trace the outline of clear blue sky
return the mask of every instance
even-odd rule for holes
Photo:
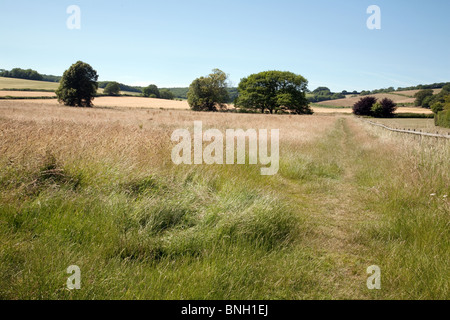
[[[101,80],[114,80],[132,85],[145,85],[153,83],[160,87],[187,86],[197,77],[209,74],[212,68],[219,68],[229,74],[232,84],[237,85],[242,77],[265,70],[285,70],[301,74],[309,80],[309,88],[314,89],[318,86],[327,86],[334,91],[371,89],[450,81],[450,0],[316,0],[312,1],[292,0],[221,0],[166,0],[160,1],[80,0],[0,0],[0,68],[9,69],[14,67],[31,68],[46,74],[61,75],[70,65],[78,60],[89,62],[98,72]],[[81,30],[69,30],[66,26],[67,15],[66,10],[69,5],[78,5],[81,9]],[[369,16],[366,12],[368,5],[378,5],[381,9],[381,30],[369,30],[365,24]]]

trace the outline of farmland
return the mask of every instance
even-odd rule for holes
[[[329,106],[336,107],[351,107],[362,97],[358,96],[354,97],[350,96],[348,96],[344,99],[342,99],[327,101],[320,102],[319,105]],[[382,94],[377,94],[369,95],[379,99],[381,99],[388,98],[394,101],[395,103],[400,104],[410,104],[414,103],[415,99],[412,97],[407,97],[389,93],[390,94],[384,93]]]
[[[0,77],[0,97],[9,96],[18,97],[55,96],[50,91],[54,91],[58,89],[59,83],[42,81],[37,81],[20,79]],[[122,91],[121,94],[133,95],[139,95],[139,93],[134,92]],[[96,91],[100,94],[103,93],[104,89],[100,88]],[[8,91],[2,91],[2,89],[8,89]],[[15,88],[18,91],[14,91]],[[25,90],[27,91],[20,91]]]
[[[138,108],[144,100],[116,100],[99,98],[94,101],[97,108],[82,109],[60,106],[54,101],[0,101],[0,242],[0,297],[4,299],[358,299],[450,299],[449,239],[450,149],[447,140],[426,139],[420,140],[371,126],[354,117],[336,114],[305,116],[220,113],[195,113],[178,106],[158,107],[162,100],[148,99],[155,107]],[[171,147],[170,135],[176,128],[192,128],[193,121],[203,121],[204,126],[221,130],[228,128],[280,128],[280,170],[277,176],[267,177],[259,175],[259,167],[247,165],[175,166],[170,159]],[[83,290],[65,291],[66,267],[75,264],[81,267]],[[366,286],[367,266],[378,265],[382,271],[382,290],[369,291]]]
[[[56,90],[59,84],[54,82],[36,81],[20,79],[0,77],[0,89],[18,89],[41,90]]]
[[[369,94],[379,100],[386,98],[390,99],[396,103],[400,105],[409,106],[414,104],[415,100],[414,96],[419,90],[410,90],[406,91],[396,91],[388,93]],[[317,104],[326,107],[346,107],[350,108],[362,97],[358,95],[347,95],[345,99],[340,99],[320,102]],[[438,93],[443,89],[433,89],[434,94]],[[417,108],[414,108],[412,112],[417,111]],[[410,112],[412,111],[403,111],[406,112]]]

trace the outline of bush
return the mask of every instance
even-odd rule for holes
[[[450,110],[446,110],[438,112],[435,118],[435,125],[447,128],[450,128]]]
[[[383,109],[382,105],[378,102],[377,102],[372,106],[371,111],[371,115],[375,117],[379,118],[383,117]]]
[[[437,102],[431,106],[431,108],[433,112],[433,113],[438,114],[440,112],[444,110],[444,104],[441,102]]]
[[[367,97],[361,98],[358,102],[357,101],[353,107],[353,112],[355,115],[364,116],[371,116],[372,114],[372,108],[376,102],[377,101],[375,97],[368,96],[370,97]]]
[[[410,118],[427,119],[431,119],[435,118],[435,115],[433,114],[427,114],[409,113],[397,113],[393,116],[396,118]]]

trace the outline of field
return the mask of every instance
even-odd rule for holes
[[[349,96],[344,99],[325,101],[318,103],[320,105],[336,107],[352,107],[355,103],[361,99],[361,97],[360,96],[354,97]],[[395,103],[400,104],[409,104],[414,103],[415,99],[411,97],[399,96],[401,95],[393,94],[386,94],[382,93],[384,94],[377,94],[369,95],[379,99],[381,99],[388,98],[394,101]]]
[[[51,97],[55,96],[55,93],[53,92],[32,91],[4,91],[0,90],[0,97],[5,97],[9,96],[14,97]]]
[[[407,91],[397,91],[390,93],[385,93],[373,94],[369,95],[381,100],[385,98],[388,98],[392,100],[397,104],[410,105],[414,104],[415,100],[414,96],[419,90],[411,90]],[[352,107],[357,101],[361,99],[361,96],[347,95],[345,99],[341,99],[319,102],[318,105],[332,107]],[[434,89],[434,94],[438,93],[443,89]],[[417,108],[413,108],[413,110],[417,110]]]
[[[2,101],[0,107],[0,299],[450,299],[450,231],[449,227],[450,159],[449,141],[425,138],[420,140],[372,126],[356,118],[337,114],[305,116],[216,113],[196,113],[186,110],[169,110],[138,108],[69,108],[45,101]],[[253,128],[280,129],[280,170],[276,176],[261,176],[259,165],[174,165],[171,160],[172,143],[169,138],[176,128],[192,128],[193,122],[202,120],[204,128]],[[82,273],[82,290],[66,290],[67,268],[78,264]],[[372,265],[380,266],[382,273],[382,290],[368,290],[366,268]],[[97,99],[99,105],[120,103]]]
[[[404,91],[397,91],[392,93],[394,94],[406,96],[413,98],[416,93],[420,91],[421,90],[408,90]],[[433,94],[438,94],[443,89],[433,89]]]
[[[59,83],[40,81],[36,81],[10,78],[0,77],[0,89],[20,89],[43,90],[55,90],[59,87]]]
[[[96,107],[103,108],[112,108],[153,109],[184,110],[190,110],[187,101],[180,101],[157,99],[137,97],[96,97],[93,102]],[[37,106],[41,108],[45,108],[51,106],[56,107],[60,104],[55,100],[38,100],[31,100],[21,101],[20,105],[13,100],[3,100],[3,104],[9,106],[14,109],[21,108],[21,106]],[[343,114],[350,115],[352,112],[351,108],[335,108],[321,107],[317,104],[313,104],[312,108],[315,113],[320,114]],[[426,114],[433,113],[427,109],[408,107],[401,107],[396,111],[399,113],[422,113]]]
[[[51,96],[55,95],[50,92],[45,92],[49,90],[54,91],[58,89],[59,83],[42,81],[36,81],[10,78],[0,77],[0,97],[6,96],[21,97]],[[134,92],[122,91],[121,94],[134,95],[139,95],[139,93]],[[29,90],[33,91],[2,91],[2,89],[8,89]],[[104,89],[100,88],[96,91],[100,94],[103,93]],[[38,91],[43,90],[45,91]]]

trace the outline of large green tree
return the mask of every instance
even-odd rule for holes
[[[166,89],[162,89],[161,91],[160,89],[160,95],[161,99],[172,100],[176,99],[175,98],[174,94],[170,91]]]
[[[160,98],[160,92],[157,86],[152,84],[142,90],[142,93],[144,97],[156,98]]]
[[[425,89],[417,92],[414,96],[416,98],[415,103],[416,106],[422,106],[424,101],[427,97],[432,97],[433,95],[433,90],[431,89]]]
[[[211,74],[206,77],[201,77],[194,80],[191,84],[187,95],[188,97],[188,103],[192,110],[197,111],[216,111],[226,109],[226,103],[229,99],[229,95],[227,89],[227,75],[222,71],[218,69],[214,69]]]
[[[264,113],[267,111],[271,113],[276,113],[280,111],[287,111],[296,114],[313,114],[306,96],[308,81],[300,75],[295,74],[291,72],[273,71],[267,71],[256,74],[253,74],[246,78],[242,79],[238,87],[239,96],[236,100],[237,107],[249,110],[258,110]]]
[[[120,84],[117,82],[109,82],[106,86],[104,90],[104,94],[112,96],[116,96],[120,94]]]
[[[56,92],[59,102],[67,106],[84,107],[92,107],[92,101],[96,94],[98,87],[98,74],[90,65],[81,61],[78,61],[65,71],[61,80],[60,85]]]

